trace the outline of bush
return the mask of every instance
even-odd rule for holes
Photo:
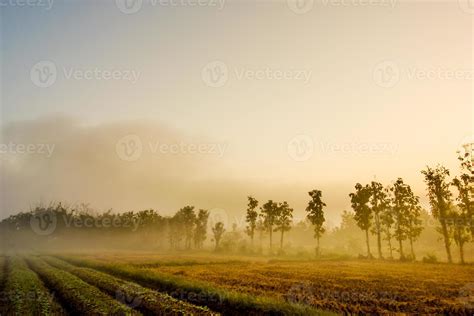
[[[427,255],[423,257],[422,261],[424,262],[422,263],[437,263],[438,261],[437,257],[433,254],[427,254]]]

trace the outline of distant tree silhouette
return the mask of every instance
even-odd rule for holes
[[[410,197],[408,186],[402,181],[404,179],[398,178],[395,182],[391,188],[392,196],[391,200],[395,223],[394,237],[399,243],[399,250],[400,260],[404,260],[405,256],[403,248],[403,241],[408,238],[408,217],[409,207],[408,205]]]
[[[276,226],[275,231],[279,231],[281,232],[280,239],[280,249],[282,250],[283,248],[284,232],[288,231],[291,229],[291,225],[293,216],[293,209],[289,207],[288,203],[285,200],[284,202],[279,204],[278,206],[277,217],[275,223]]]
[[[185,238],[185,247],[186,249],[190,249],[192,244],[192,241],[194,233],[194,229],[196,221],[196,215],[194,211],[194,206],[185,206],[177,212],[175,216],[182,222]]]
[[[258,201],[252,197],[248,195],[248,204],[246,216],[247,227],[246,228],[246,232],[251,239],[251,244],[253,248],[254,245],[254,238],[255,232],[257,225],[258,212],[255,210],[258,206]]]
[[[414,242],[417,240],[424,228],[422,222],[420,218],[422,209],[419,203],[419,197],[414,195],[413,191],[409,185],[407,185],[408,196],[407,203],[408,210],[407,215],[407,235],[410,242],[411,256],[413,260],[416,260],[416,257],[414,249]]]
[[[216,251],[219,247],[219,244],[223,234],[225,233],[224,224],[221,222],[217,222],[213,228],[212,228],[215,244],[215,249]]]
[[[381,232],[382,232],[384,236],[384,240],[386,240],[389,246],[390,258],[393,259],[393,248],[391,240],[392,240],[393,236],[393,227],[395,222],[394,218],[394,214],[390,204],[382,211],[380,215],[381,227]]]
[[[354,217],[359,227],[366,232],[366,238],[367,254],[369,258],[373,257],[370,251],[369,236],[369,229],[371,228],[373,215],[369,203],[372,194],[371,191],[371,187],[367,185],[363,187],[359,182],[355,186],[356,192],[348,194],[351,198],[351,205],[355,213]]]
[[[451,206],[451,193],[449,189],[449,183],[447,180],[450,174],[449,170],[442,166],[438,166],[434,168],[428,167],[422,171],[426,185],[427,185],[428,195],[431,207],[431,214],[441,223],[441,232],[443,235],[446,253],[447,253],[448,262],[452,263],[452,259],[450,245],[450,238],[448,229],[449,213]]]
[[[314,227],[314,236],[317,240],[316,255],[318,258],[320,255],[320,238],[325,231],[323,225],[325,221],[323,208],[327,205],[322,201],[322,191],[318,190],[313,190],[308,193],[311,198],[306,209],[307,214],[307,218],[311,223]]]
[[[371,196],[369,202],[371,207],[371,211],[374,217],[375,224],[372,229],[372,233],[376,234],[377,238],[378,253],[379,259],[383,258],[382,253],[381,236],[382,232],[381,213],[388,207],[389,201],[387,195],[384,189],[382,184],[378,182],[372,181],[371,184]]]
[[[272,201],[273,200],[269,200],[268,202],[264,204],[261,208],[261,212],[260,216],[262,216],[263,222],[265,229],[269,234],[269,238],[270,238],[269,242],[270,248],[270,253],[272,253],[272,237],[273,229],[277,219],[278,215],[279,208],[277,203]]]
[[[206,240],[208,219],[209,217],[209,211],[202,209],[200,209],[196,218],[194,236],[195,247],[198,249],[201,249],[205,240]]]
[[[455,177],[452,182],[452,185],[455,186],[458,192],[458,196],[456,197],[457,207],[452,210],[453,218],[453,238],[455,242],[459,247],[461,263],[464,263],[464,244],[472,239],[474,241],[474,176],[473,165],[472,148],[473,144],[465,146],[465,152],[458,152],[458,159],[460,162],[460,169],[461,173],[459,177]]]

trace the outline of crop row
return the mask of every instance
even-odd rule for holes
[[[44,257],[44,260],[49,264],[59,269],[64,270],[78,277],[88,283],[97,287],[101,290],[115,297],[120,301],[127,303],[130,307],[135,308],[141,311],[145,314],[162,315],[217,315],[217,313],[212,313],[206,308],[199,307],[186,302],[180,301],[166,294],[155,291],[141,286],[135,283],[127,281],[117,278],[105,273],[88,268],[77,267],[57,258],[49,257]]]
[[[7,314],[24,315],[64,315],[65,313],[61,306],[57,303],[54,297],[43,284],[36,273],[29,269],[27,265],[23,259],[17,256],[13,256],[8,259],[7,270],[7,274],[2,297],[8,304]]]
[[[107,263],[70,256],[58,256],[58,257],[75,265],[96,269],[113,275],[122,278],[138,283],[143,286],[155,289],[162,292],[165,292],[174,297],[198,305],[208,306],[211,310],[220,312],[227,315],[257,314],[274,315],[318,315],[329,314],[305,305],[293,303],[266,297],[253,296],[235,291],[218,288],[203,282],[187,280],[181,277],[161,273],[155,270],[147,269],[143,269],[125,264]]]
[[[41,276],[49,288],[54,289],[63,302],[67,303],[67,305],[75,314],[94,315],[134,315],[141,314],[122,304],[112,298],[95,287],[85,282],[79,278],[65,271],[52,267],[41,259],[30,255],[27,259],[28,263],[33,270]]]

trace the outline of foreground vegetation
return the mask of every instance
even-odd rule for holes
[[[12,257],[8,259],[7,269],[7,275],[4,288],[4,293],[8,302],[8,308],[5,312],[6,314],[25,315],[64,315],[65,311],[61,307],[56,301],[54,297],[47,289],[36,274],[30,270],[23,259],[19,257]]]
[[[314,309],[309,306],[288,301],[275,299],[264,296],[255,296],[240,292],[235,289],[229,290],[203,282],[189,280],[169,274],[161,273],[156,270],[140,268],[131,265],[112,262],[106,263],[96,260],[84,259],[74,256],[60,256],[58,257],[76,265],[97,269],[114,275],[166,293],[176,298],[190,302],[199,305],[204,305],[215,311],[223,313],[227,315],[240,315],[248,313],[259,315],[263,314],[278,315],[321,315],[323,311]]]
[[[208,306],[225,313],[232,307],[241,314],[245,310],[252,310],[267,313],[271,311],[284,310],[286,314],[293,314],[302,310],[298,308],[293,310],[282,306],[300,306],[290,304],[297,303],[318,309],[341,313],[360,313],[383,314],[390,313],[471,315],[474,311],[474,301],[472,277],[474,273],[474,266],[468,265],[463,266],[443,264],[401,263],[393,261],[359,260],[264,260],[260,258],[211,256],[206,258],[202,256],[164,256],[162,261],[156,254],[147,261],[145,255],[140,255],[140,260],[134,264],[137,254],[116,254],[106,255],[69,255],[60,257],[74,264],[100,270],[171,294],[176,297],[193,301],[189,294],[205,293]]]
[[[125,303],[131,307],[137,309],[146,314],[161,315],[217,315],[217,313],[211,313],[208,309],[200,307],[181,301],[175,299],[168,295],[145,288],[135,283],[126,281],[101,272],[86,268],[76,267],[64,261],[51,257],[47,257],[43,259],[48,263],[57,268],[71,273],[83,280]]]
[[[30,256],[27,260],[33,270],[43,278],[47,286],[55,290],[63,302],[66,302],[71,312],[87,315],[130,315],[137,314],[130,308],[120,303],[96,288],[67,272],[60,270],[49,265],[41,259],[37,257]]]

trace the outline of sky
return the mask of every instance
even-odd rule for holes
[[[269,199],[288,202],[302,218],[312,188],[322,190],[329,223],[338,223],[341,210],[350,209],[349,194],[357,182],[367,183],[375,179],[386,185],[402,176],[426,205],[425,188],[420,171],[427,165],[444,164],[455,175],[458,171],[456,150],[473,135],[472,52],[474,6],[468,1],[322,0],[243,1],[231,0],[124,0],[92,1],[0,0],[0,93],[0,179],[1,217],[29,209],[39,203],[62,201],[71,205],[86,203],[97,209],[122,211],[152,208],[169,215],[188,203],[223,215],[231,221],[240,219],[246,207],[246,197],[253,194],[261,203]]]

